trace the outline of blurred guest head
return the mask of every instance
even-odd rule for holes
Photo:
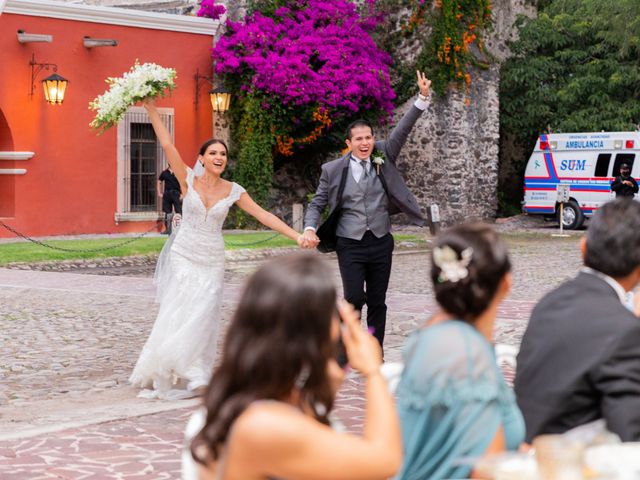
[[[590,221],[586,235],[582,240],[582,250],[585,265],[609,276],[617,279],[626,277],[634,272],[640,265],[640,203],[628,198],[619,198],[603,205],[596,213]]]
[[[436,299],[440,305],[446,312],[471,323],[487,309],[498,292],[500,284],[511,268],[506,246],[492,228],[485,224],[473,223],[455,226],[438,235],[431,257],[432,262],[431,273]]]

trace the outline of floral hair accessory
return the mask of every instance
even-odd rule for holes
[[[371,162],[376,165],[377,172],[378,176],[380,172],[380,167],[385,161],[384,153],[378,150],[374,150],[372,153],[371,158]]]
[[[455,283],[468,276],[468,270],[467,268],[471,261],[473,253],[473,250],[470,246],[462,251],[459,259],[457,252],[447,245],[434,248],[433,253],[433,260],[435,265],[440,268],[441,272],[438,276],[437,280],[440,284],[448,281]]]

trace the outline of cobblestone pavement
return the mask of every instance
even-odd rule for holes
[[[137,398],[135,390],[127,385],[127,378],[155,318],[154,290],[150,278],[152,270],[148,267],[134,270],[137,277],[9,270],[0,268],[0,467],[0,479],[160,479],[179,478],[179,454],[185,421],[197,404],[196,399],[173,402],[162,402]],[[555,238],[544,232],[507,234],[514,265],[514,292],[500,308],[496,336],[498,342],[517,346],[534,302],[556,284],[575,273],[579,265],[578,239],[583,233],[574,233],[568,238]],[[405,337],[435,309],[427,276],[428,268],[427,253],[398,251],[395,257],[388,299],[389,313],[385,358],[391,361],[399,359]],[[350,430],[360,431],[363,419],[362,384],[353,374],[345,383],[337,402],[336,414]],[[228,321],[245,278],[263,259],[228,260],[225,280],[224,325]],[[324,256],[327,260],[339,277],[334,256]]]

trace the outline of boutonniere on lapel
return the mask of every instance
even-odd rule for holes
[[[372,163],[376,166],[377,173],[379,176],[380,172],[380,166],[385,163],[385,158],[384,153],[378,150],[374,150],[371,155],[371,159]]]

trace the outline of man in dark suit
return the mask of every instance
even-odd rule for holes
[[[328,204],[330,213],[339,206],[341,213],[336,227],[337,241],[336,248],[345,298],[360,311],[366,302],[368,325],[374,328],[374,335],[382,346],[384,337],[386,320],[386,293],[389,281],[394,243],[391,231],[390,215],[401,212],[405,213],[411,222],[421,226],[425,224],[419,207],[395,165],[396,159],[415,123],[427,106],[431,83],[422,72],[417,72],[420,94],[414,104],[395,127],[388,140],[376,141],[372,127],[368,122],[360,120],[352,123],[348,129],[346,143],[351,151],[346,155],[323,165],[317,191],[307,210],[305,217],[305,239],[310,246],[318,242],[316,232],[324,210]],[[338,198],[341,183],[343,187],[341,200]]]
[[[615,177],[611,184],[611,190],[616,193],[616,198],[623,197],[634,198],[635,194],[637,194],[639,190],[638,184],[634,178],[630,175],[631,169],[628,163],[621,163],[619,171],[620,175]]]
[[[548,433],[560,433],[603,417],[609,430],[619,435],[623,441],[640,441],[640,319],[626,306],[625,295],[640,282],[640,202],[618,199],[604,205],[592,218],[586,237],[582,238],[581,249],[585,266],[577,276],[546,295],[533,310],[517,359],[515,388],[518,404],[525,418],[526,441],[531,442],[536,435]]]
[[[164,214],[165,224],[165,229],[163,233],[167,234],[171,234],[172,230],[172,221],[173,213],[181,215],[182,213],[182,202],[180,184],[170,167],[161,172],[157,182],[157,188],[158,196],[162,198],[162,209]]]

